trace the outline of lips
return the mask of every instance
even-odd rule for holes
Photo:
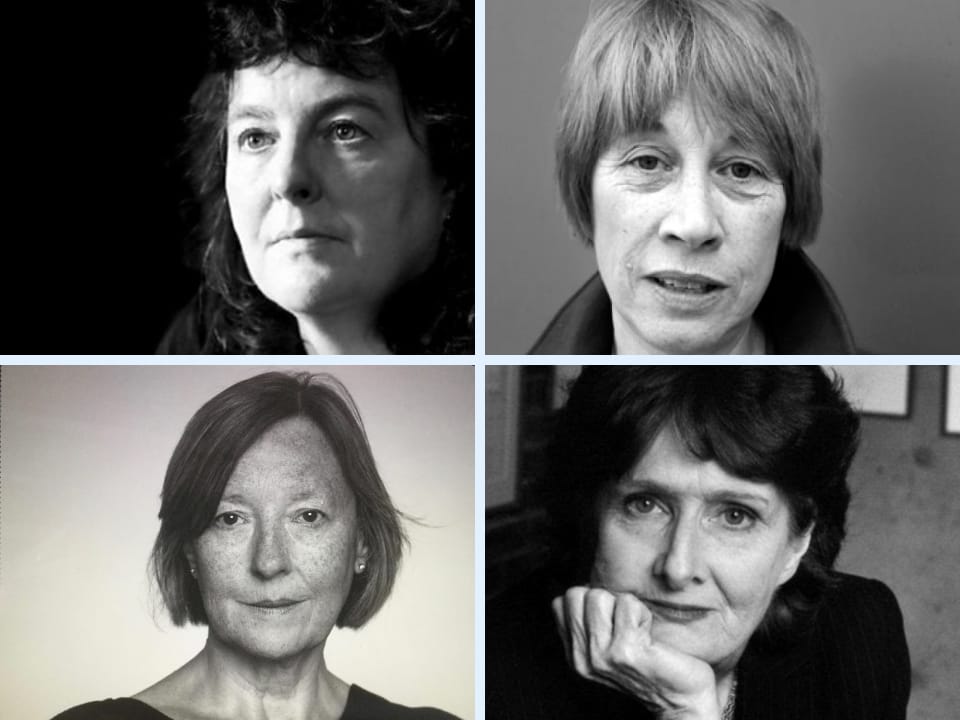
[[[689,622],[701,619],[707,615],[711,610],[707,607],[673,603],[642,598],[643,602],[650,608],[653,613],[662,619],[677,622]]]
[[[665,290],[682,294],[703,295],[727,288],[726,284],[714,278],[705,275],[674,272],[655,272],[644,277]]]
[[[322,228],[318,228],[306,226],[289,229],[286,229],[276,234],[273,242],[278,243],[286,240],[307,239],[326,241],[342,241],[340,237]]]
[[[250,606],[265,609],[273,609],[289,607],[299,603],[300,601],[298,600],[283,598],[277,599],[268,599],[257,601],[252,603],[248,603]]]

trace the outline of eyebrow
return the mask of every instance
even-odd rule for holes
[[[322,499],[321,494],[315,490],[304,490],[293,495],[290,499],[291,502],[297,502],[307,500],[318,500]],[[246,504],[246,499],[242,494],[236,493],[222,496],[220,503]]]
[[[308,108],[308,114],[312,117],[320,117],[332,114],[346,107],[359,107],[367,109],[385,118],[386,114],[380,102],[369,94],[356,91],[339,93],[314,104]],[[272,109],[264,105],[252,104],[242,104],[235,107],[231,107],[227,116],[227,123],[230,124],[245,119],[268,121],[275,119],[275,114]]]
[[[760,503],[765,509],[771,502],[764,496],[746,491],[727,489],[719,489],[705,494],[706,500],[714,503],[728,501]],[[626,478],[617,484],[622,487],[627,486],[642,490],[646,490],[665,497],[676,498],[682,496],[674,488],[665,483],[654,479],[633,477],[635,478]]]

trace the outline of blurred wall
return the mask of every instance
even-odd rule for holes
[[[0,717],[47,718],[71,705],[91,700],[135,694],[178,668],[203,647],[205,628],[173,628],[147,582],[147,561],[158,527],[159,494],[167,461],[188,419],[204,402],[229,384],[271,368],[230,366],[80,367],[6,367],[1,368],[2,514],[0,528]],[[333,630],[325,653],[332,672],[400,703],[442,707],[466,719],[474,716],[474,615],[474,396],[472,367],[337,367],[328,369],[345,384],[358,404],[380,472],[397,507],[423,522],[406,524],[411,543],[391,599],[362,630]]]
[[[903,612],[913,671],[913,687],[909,709],[909,720],[939,720],[955,716],[960,697],[956,679],[960,666],[960,579],[956,573],[960,563],[960,436],[947,436],[942,433],[945,373],[941,367],[921,366],[911,368],[911,414],[907,419],[863,416],[861,446],[848,478],[853,496],[848,516],[848,536],[838,561],[839,569],[882,580],[894,590]]]
[[[960,45],[960,4],[953,0],[768,0],[801,30],[813,49],[823,88],[825,125],[824,220],[811,254],[833,285],[849,317],[859,346],[871,354],[960,353],[960,334],[947,328],[960,313],[956,276],[960,266],[960,231],[951,216],[960,186]],[[593,254],[571,236],[554,186],[552,149],[563,71],[592,3],[581,0],[486,0],[486,348],[488,353],[525,353],[563,303],[594,271]]]

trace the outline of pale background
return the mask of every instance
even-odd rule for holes
[[[145,566],[158,528],[159,495],[166,463],[189,417],[209,398],[232,383],[274,367],[5,366],[2,370],[2,502],[0,520],[0,717],[42,719],[81,702],[136,693],[179,667],[202,647],[206,629],[172,627],[151,593]],[[425,523],[406,526],[412,543],[392,595],[380,613],[360,631],[334,630],[326,650],[329,667],[341,677],[402,704],[439,706],[464,718],[474,717],[474,367],[393,367],[330,367],[359,405],[380,473],[397,507]]]
[[[819,237],[809,252],[839,295],[860,349],[885,354],[960,354],[956,319],[960,314],[960,227],[954,217],[960,180],[960,2],[952,0],[768,0],[798,28],[812,47],[823,89],[825,130],[824,217]],[[564,302],[596,270],[592,252],[571,236],[554,183],[553,144],[563,72],[592,3],[587,0],[486,0],[486,352],[493,354],[526,353]]]

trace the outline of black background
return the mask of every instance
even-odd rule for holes
[[[190,232],[197,220],[182,169],[183,122],[191,93],[202,75],[206,59],[204,2],[129,2],[106,7],[88,3],[54,6],[35,4],[6,16],[5,107],[9,164],[3,256],[1,354],[151,354],[174,313],[190,298],[200,279],[183,265]]]

